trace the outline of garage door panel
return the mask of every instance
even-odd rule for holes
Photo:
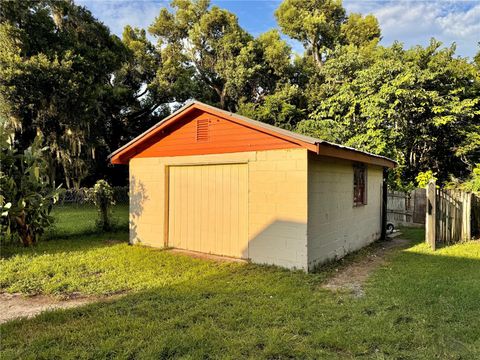
[[[248,180],[246,164],[220,164],[218,165],[181,166],[171,166],[169,172],[169,233],[168,238],[169,246],[196,251],[221,255],[248,258],[248,252]]]

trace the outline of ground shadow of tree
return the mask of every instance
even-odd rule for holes
[[[60,253],[69,254],[77,252],[86,253],[93,250],[116,245],[127,242],[128,238],[123,230],[119,232],[114,232],[101,234],[95,233],[86,233],[65,238],[51,239],[47,241],[43,241],[30,248],[26,248],[17,244],[2,244],[0,251],[0,259],[7,259],[15,255],[33,257],[38,256],[59,254]]]
[[[240,266],[220,267],[206,275],[192,276],[190,280],[177,282],[131,294],[107,304],[94,304],[68,311],[49,313],[25,322],[14,322],[4,325],[3,352],[13,355],[34,353],[39,357],[105,358],[118,356],[128,358],[369,358],[478,358],[480,351],[479,343],[478,302],[480,295],[480,282],[472,277],[480,272],[480,263],[478,259],[443,256],[402,251],[395,262],[379,271],[368,288],[365,298],[355,299],[343,293],[336,294],[319,289],[315,281],[322,276],[288,271],[276,268],[246,264]],[[36,328],[43,328],[41,332],[30,331]]]

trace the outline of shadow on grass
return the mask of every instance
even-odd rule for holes
[[[49,230],[42,239],[42,241],[60,240],[73,239],[77,239],[83,237],[88,237],[96,235],[102,235],[103,233],[99,231],[96,227],[92,226],[93,227],[87,227],[79,230],[75,232],[60,231],[54,227]],[[128,232],[128,224],[118,225],[114,224],[110,232],[114,233],[119,232]]]
[[[116,205],[112,210],[112,216],[114,224],[114,228],[111,232],[105,233],[99,232],[95,225],[96,220],[98,215],[95,207],[88,204],[81,205],[62,205],[54,207],[52,214],[55,219],[54,224],[48,229],[37,244],[30,248],[23,248],[20,244],[12,243],[0,243],[0,258],[7,258],[16,254],[34,254],[44,253],[51,254],[62,252],[81,251],[104,246],[108,246],[105,240],[119,240],[126,241],[128,237],[128,205],[124,204]]]
[[[44,236],[44,239],[66,238],[79,236],[97,234],[96,222],[98,218],[98,214],[97,210],[93,205],[87,204],[73,205],[60,205],[53,208],[52,215],[55,219],[53,226],[49,228]],[[124,204],[114,205],[112,212],[112,219],[115,231],[128,231],[128,205]]]
[[[23,247],[20,243],[7,243],[1,244],[0,259],[6,259],[16,255],[25,255],[29,256],[46,255],[51,255],[61,253],[68,253],[82,251],[82,252],[110,246],[119,243],[128,243],[128,231],[114,231],[116,232],[100,233],[85,233],[76,235],[72,235],[64,238],[54,238],[42,240],[28,248]]]
[[[389,265],[378,270],[368,285],[367,296],[361,299],[354,299],[344,294],[334,294],[317,289],[322,276],[247,264],[230,268],[220,268],[208,276],[201,274],[181,282],[134,293],[110,303],[94,304],[75,309],[46,313],[34,319],[10,322],[2,326],[2,359],[17,357],[141,358],[324,358],[480,358],[480,329],[478,303],[480,294],[480,260],[439,254],[424,254],[405,250],[398,253]]]

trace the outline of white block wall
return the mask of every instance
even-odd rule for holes
[[[250,237],[249,252],[251,260],[256,263],[272,264],[292,269],[293,268],[307,270],[307,156],[307,150],[303,149],[264,151],[256,153],[256,161],[249,162],[249,231]]]
[[[380,166],[368,165],[367,170],[367,205],[353,207],[353,164],[349,161],[313,155],[309,155],[309,172],[308,185],[309,189],[308,204],[308,266],[310,270],[322,263],[343,257],[348,253],[356,250],[380,238],[381,234],[381,207],[383,170]]]

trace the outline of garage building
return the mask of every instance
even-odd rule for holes
[[[128,164],[130,183],[130,242],[157,247],[170,247],[250,260],[255,263],[270,264],[309,271],[324,262],[339,258],[380,238],[384,219],[384,170],[393,167],[395,162],[389,159],[291,132],[198,102],[192,101],[110,155],[112,164]]]

